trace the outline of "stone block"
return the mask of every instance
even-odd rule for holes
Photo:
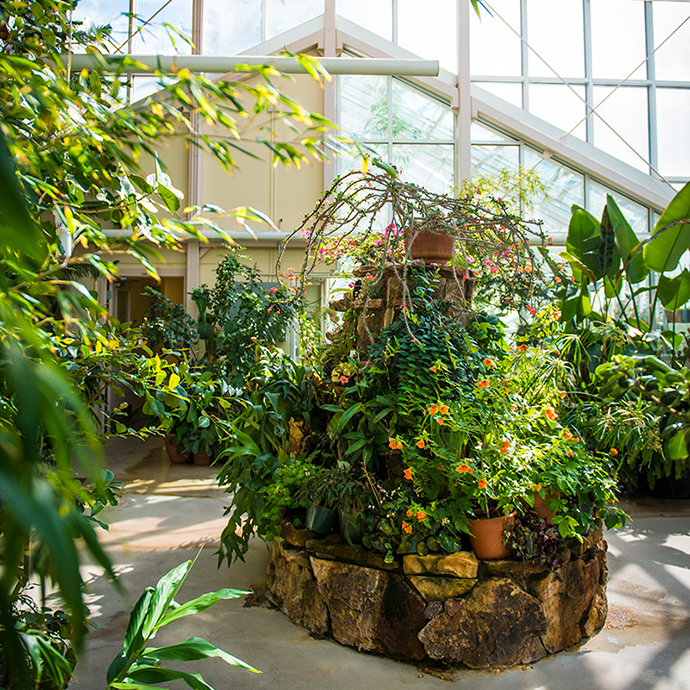
[[[458,578],[476,578],[478,570],[478,560],[473,553],[460,551],[455,553],[447,554],[434,554],[425,556],[413,555],[407,555],[403,557],[403,570],[406,575],[447,575]]]
[[[315,538],[318,534],[308,529],[298,529],[290,521],[283,521],[281,529],[281,536],[285,541],[289,545],[300,548],[304,548],[306,544],[307,540]]]
[[[461,578],[437,576],[411,575],[413,576],[408,576],[408,580],[427,602],[438,601],[461,597],[471,590],[475,585],[478,580],[471,578]]]
[[[589,609],[599,585],[600,573],[600,564],[598,559],[594,558],[586,562],[581,559],[574,560],[564,566],[553,571],[544,579],[528,583],[529,591],[541,601],[548,628],[542,640],[547,653],[554,653],[578,643],[581,638],[580,620]]]
[[[588,638],[592,636],[604,626],[608,613],[608,606],[605,586],[599,585],[592,600],[590,608],[582,622],[582,632],[583,636]]]
[[[364,547],[342,543],[328,543],[320,539],[313,539],[306,542],[306,548],[309,553],[319,558],[325,559],[342,561],[371,568],[390,571],[399,570],[399,562],[386,563],[383,555],[370,551]]]
[[[339,642],[361,650],[383,654],[392,658],[416,661],[423,659],[425,655],[424,648],[417,636],[426,622],[424,614],[425,602],[399,574],[340,562],[311,557],[312,568],[321,595],[330,613],[333,637]]]
[[[324,601],[319,592],[305,551],[286,550],[277,542],[272,542],[271,557],[267,582],[270,591],[274,596],[270,598],[292,622],[303,627],[316,635],[325,636],[329,631],[329,615]]]
[[[492,578],[477,584],[463,599],[453,599],[446,601],[443,613],[430,621],[420,633],[419,637],[430,657],[448,663],[464,664],[472,668],[506,667],[530,663],[543,657],[546,653],[539,640],[546,630],[547,623],[539,601],[507,578]]]

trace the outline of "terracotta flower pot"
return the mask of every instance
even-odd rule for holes
[[[552,492],[547,490],[545,493],[545,498],[543,498],[537,493],[534,494],[534,503],[532,509],[538,516],[546,520],[547,524],[551,524],[555,513],[547,507],[546,502],[556,498],[560,498],[562,492],[558,491]]]
[[[492,560],[506,558],[511,554],[510,550],[503,544],[503,529],[506,521],[513,522],[516,512],[509,515],[492,518],[470,520],[470,541],[474,552],[477,557],[482,560]]]
[[[411,259],[422,259],[429,264],[446,264],[453,258],[454,252],[455,239],[452,235],[444,234],[440,234],[428,231],[419,231],[416,236],[405,237],[405,247],[409,252]]]
[[[208,466],[212,463],[212,459],[210,455],[195,453],[193,456],[193,461],[195,465],[202,466]]]
[[[169,434],[164,437],[164,442],[166,451],[171,463],[187,463],[187,457],[182,453],[180,453],[174,441],[174,434]]]

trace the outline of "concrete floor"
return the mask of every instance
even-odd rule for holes
[[[360,653],[331,641],[315,640],[276,610],[243,606],[243,600],[222,601],[201,614],[178,621],[160,632],[155,644],[162,645],[200,635],[261,671],[260,676],[213,659],[185,664],[187,669],[199,672],[216,690],[273,690],[360,689],[393,690],[412,687],[422,690],[447,687],[446,681],[471,690],[690,690],[690,501],[640,499],[625,506],[635,519],[626,528],[606,534],[609,544],[609,617],[605,628],[584,646],[539,662],[533,666],[498,672],[457,671],[442,679],[416,666]],[[107,448],[108,465],[125,484],[126,492],[119,505],[104,512],[111,529],[102,537],[129,596],[122,598],[103,577],[98,566],[84,566],[91,616],[98,629],[89,634],[86,654],[77,667],[77,681],[70,688],[104,690],[107,666],[120,650],[131,606],[146,585],[153,585],[169,569],[202,551],[180,594],[180,602],[222,587],[246,589],[263,582],[267,558],[266,547],[258,540],[253,543],[245,561],[217,569],[214,553],[224,523],[225,494],[215,485],[213,468],[168,464],[159,438],[139,441],[115,439]]]

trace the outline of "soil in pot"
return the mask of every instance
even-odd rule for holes
[[[186,463],[188,459],[183,453],[179,452],[178,448],[174,442],[174,434],[169,434],[164,437],[164,442],[166,451],[171,463],[177,463],[179,464]]]
[[[513,521],[516,513],[511,513],[510,515],[493,518],[478,519],[470,520],[470,541],[474,552],[477,557],[482,560],[492,560],[506,558],[510,556],[511,552],[503,543],[503,530],[506,520]]]

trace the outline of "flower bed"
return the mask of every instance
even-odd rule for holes
[[[421,556],[414,554],[398,556],[389,564],[380,554],[340,541],[338,537],[316,538],[315,534],[283,522],[283,542],[272,541],[267,575],[270,601],[295,623],[318,635],[358,649],[405,661],[442,663],[477,668],[504,668],[533,662],[577,644],[595,634],[603,625],[607,616],[606,582],[607,578],[606,549],[600,522],[581,541],[567,540],[561,555],[562,565],[556,568],[512,560],[482,561],[469,552]]]

